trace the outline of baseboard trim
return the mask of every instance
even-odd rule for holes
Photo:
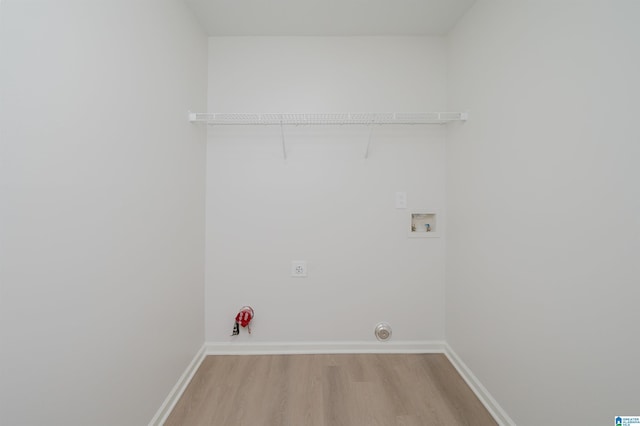
[[[206,345],[203,345],[190,363],[166,398],[162,405],[157,412],[149,424],[149,426],[159,426],[163,425],[174,408],[176,404],[182,395],[206,356]]]
[[[492,396],[479,380],[446,342],[444,353],[452,364],[481,402],[500,426],[516,426],[515,422],[511,419],[505,411]]]
[[[403,342],[288,342],[266,343],[259,342],[253,343],[219,342],[205,342],[206,355],[256,355],[279,354],[311,354],[370,353],[443,353],[446,345],[445,341],[421,341],[417,342],[411,341]]]

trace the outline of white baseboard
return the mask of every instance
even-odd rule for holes
[[[181,376],[176,384],[170,392],[161,406],[149,424],[149,426],[162,426],[182,395],[206,356],[205,345],[203,345]]]
[[[500,426],[516,426],[515,422],[514,422],[491,395],[488,391],[449,345],[445,343],[445,349],[444,353],[474,393]]]
[[[286,342],[268,343],[264,342],[246,343],[224,342],[206,342],[205,346],[207,355],[255,355],[278,354],[311,354],[370,353],[443,353],[446,345],[445,341],[413,341],[403,342]]]

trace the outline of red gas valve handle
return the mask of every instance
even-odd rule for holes
[[[235,318],[235,323],[234,330],[232,335],[236,335],[239,334],[238,324],[243,327],[248,327],[249,334],[251,333],[251,329],[249,325],[254,316],[254,310],[249,306],[243,306]]]

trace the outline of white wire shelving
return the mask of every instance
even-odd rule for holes
[[[286,125],[368,125],[369,129],[368,141],[364,157],[368,159],[373,133],[373,125],[393,125],[397,124],[408,125],[440,125],[452,122],[463,122],[468,120],[468,112],[413,112],[373,113],[369,112],[361,113],[197,113],[189,112],[189,121],[193,123],[204,123],[208,125],[280,125],[283,157],[287,159],[287,154],[284,127]]]
[[[193,113],[189,112],[189,121],[195,123],[205,123],[209,125],[330,125],[369,124],[403,124],[407,125],[418,124],[445,124],[451,122],[468,120],[468,113],[462,112],[413,112],[373,113],[369,112],[361,113]]]

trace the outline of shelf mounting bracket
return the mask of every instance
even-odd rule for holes
[[[372,137],[374,126],[372,121],[370,124],[369,122],[369,133],[367,145],[364,157],[367,160],[370,152],[370,148]]]
[[[280,122],[281,138],[282,143],[283,157],[285,161],[287,158],[286,146],[285,139],[283,122],[281,120]]]

